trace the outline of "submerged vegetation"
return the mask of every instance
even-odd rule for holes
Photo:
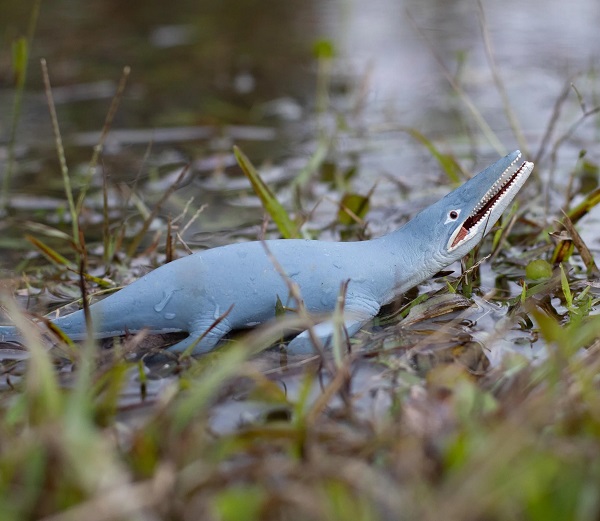
[[[204,206],[180,193],[194,178],[194,165],[168,161],[126,184],[112,183],[101,159],[130,71],[126,67],[89,162],[77,172],[69,171],[45,62],[44,77],[65,196],[58,206],[25,219],[12,207],[8,184],[15,180],[13,132],[3,194],[6,217],[29,242],[26,256],[3,283],[2,303],[8,317],[22,329],[27,349],[6,343],[0,347],[0,510],[3,519],[92,520],[204,519],[209,520],[473,520],[598,520],[600,513],[600,332],[598,270],[593,253],[574,226],[599,203],[598,169],[582,151],[571,173],[559,172],[556,155],[582,123],[597,116],[574,87],[559,99],[535,159],[537,176],[494,233],[464,260],[459,274],[449,271],[390,306],[347,349],[338,342],[332,352],[302,358],[286,354],[279,325],[270,325],[238,337],[203,357],[176,356],[163,349],[171,338],[147,338],[143,333],[100,346],[91,341],[76,346],[53,330],[54,347],[30,319],[59,304],[75,302],[85,307],[89,300],[117,289],[143,272],[141,265],[157,266],[189,252],[185,231],[202,217]],[[233,237],[279,236],[360,240],[374,234],[369,212],[378,187],[352,188],[358,165],[336,151],[336,142],[351,134],[352,117],[329,103],[334,48],[323,41],[316,46],[318,81],[315,122],[317,138],[296,176],[271,185],[242,144],[226,152],[226,159],[237,161],[267,213],[264,221]],[[465,178],[467,155],[441,145],[418,129],[398,127],[444,175],[445,190]],[[490,64],[515,140],[531,150],[510,106],[484,30]],[[493,132],[457,80],[446,72],[458,96],[486,137]],[[570,91],[583,110],[562,135],[555,126]],[[27,41],[17,42],[17,92],[23,91]],[[314,216],[322,199],[335,202],[330,222]],[[24,245],[20,238],[1,242],[5,251]],[[564,201],[562,213],[548,201],[559,193]],[[400,200],[407,187],[391,182]],[[19,112],[22,94],[17,94],[14,110]],[[216,165],[214,182],[224,182]]]

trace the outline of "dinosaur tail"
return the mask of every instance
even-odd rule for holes
[[[176,291],[166,292],[162,289],[163,284],[168,286],[169,281],[153,272],[142,279],[90,306],[89,310],[91,315],[93,327],[93,336],[97,338],[103,338],[133,333],[146,329],[154,333],[165,333],[183,331],[187,331],[187,315],[175,307],[168,308],[169,303]],[[75,341],[87,339],[88,334],[85,314],[82,309],[73,313],[56,318],[50,318],[51,322],[70,338]],[[22,342],[22,337],[15,326],[0,326],[0,342],[17,341]]]
[[[50,321],[57,326],[66,334],[74,340],[80,340],[84,339],[86,335],[85,316],[80,310],[76,312]],[[23,343],[23,336],[16,326],[8,325],[2,325],[0,328],[0,343],[7,342],[16,342]]]

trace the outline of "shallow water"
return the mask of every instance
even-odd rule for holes
[[[49,224],[69,233],[63,190],[39,65],[41,56],[47,60],[68,162],[76,189],[84,182],[86,169],[124,65],[132,70],[120,107],[105,145],[101,165],[111,180],[110,202],[118,208],[126,198],[122,187],[135,187],[143,201],[155,202],[174,181],[184,164],[190,164],[194,179],[171,197],[149,232],[166,228],[166,215],[177,216],[191,199],[193,209],[208,205],[182,236],[191,249],[209,247],[259,235],[262,209],[235,164],[231,146],[237,144],[247,153],[285,205],[294,206],[289,181],[305,168],[315,150],[330,139],[325,161],[336,173],[353,172],[349,188],[363,194],[374,187],[367,228],[373,236],[389,231],[449,189],[447,180],[430,153],[406,132],[407,127],[419,130],[444,151],[453,152],[467,171],[477,171],[502,153],[521,146],[511,130],[486,57],[477,2],[372,0],[343,0],[327,2],[286,0],[147,3],[98,0],[82,3],[61,1],[42,3],[15,146],[16,156],[10,194],[12,207],[0,240],[0,267],[8,278],[16,267],[40,263],[23,233],[41,233],[30,222]],[[560,92],[573,80],[588,109],[598,102],[597,66],[600,50],[600,3],[590,0],[568,4],[557,0],[482,2],[497,68],[525,136],[531,159],[540,146]],[[554,167],[556,186],[564,186],[582,148],[590,162],[600,163],[598,118],[589,117],[557,151],[554,166],[548,151],[582,114],[575,90],[570,91],[537,172],[546,183]],[[0,168],[6,175],[14,95],[10,65],[10,42],[26,31],[30,9],[20,1],[3,2],[0,39]],[[340,188],[317,174],[304,197],[304,209],[314,208],[308,228],[323,228],[336,217]],[[99,174],[93,181],[84,222],[91,247],[99,238],[102,218]],[[39,312],[75,298],[60,281],[34,299],[23,296],[22,303]],[[494,133],[497,143],[490,143],[446,77],[444,68],[460,85]],[[554,215],[563,200],[559,190],[549,192],[550,209],[545,215],[540,194],[530,181],[525,197],[540,219]],[[468,330],[475,341],[488,334],[503,313],[484,306]],[[531,354],[521,332],[505,334],[489,358],[495,363],[506,349]],[[599,251],[597,212],[583,220],[583,235],[593,252]],[[313,52],[316,42],[329,42],[335,59],[318,61]],[[323,231],[322,238],[340,239],[339,229]],[[129,198],[129,215],[140,211]],[[494,273],[484,280],[493,288]]]

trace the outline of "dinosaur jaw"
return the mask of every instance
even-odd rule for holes
[[[533,169],[533,163],[521,160],[520,154],[498,178],[463,222],[453,233],[448,243],[448,252],[452,252],[475,237],[483,237],[492,227],[515,196]]]

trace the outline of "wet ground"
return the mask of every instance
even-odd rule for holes
[[[568,4],[559,0],[491,3],[432,1],[242,1],[186,2],[165,3],[99,1],[42,3],[32,46],[22,110],[12,136],[15,98],[10,44],[27,33],[33,5],[15,1],[3,2],[0,37],[0,171],[11,172],[8,213],[2,224],[0,267],[7,280],[22,273],[37,274],[46,261],[23,237],[27,234],[39,235],[67,256],[71,248],[40,225],[52,226],[69,234],[68,214],[38,59],[46,58],[73,187],[77,190],[87,182],[88,165],[125,65],[132,70],[88,193],[82,223],[90,250],[100,247],[103,221],[102,176],[108,178],[112,230],[125,223],[126,238],[139,231],[140,217],[174,183],[184,165],[190,165],[190,181],[167,199],[138,249],[148,248],[160,236],[158,248],[117,270],[122,284],[163,261],[166,222],[186,212],[185,223],[202,205],[205,209],[187,227],[179,226],[181,241],[194,250],[259,236],[263,216],[260,205],[235,162],[231,146],[240,145],[287,208],[298,210],[298,195],[289,185],[300,173],[310,179],[301,192],[300,205],[308,220],[303,233],[334,240],[360,234],[329,224],[336,220],[341,192],[365,194],[373,190],[363,235],[375,236],[397,227],[415,212],[449,190],[451,184],[428,149],[408,130],[417,130],[441,150],[454,155],[467,172],[475,172],[502,153],[518,148],[537,161],[537,179],[532,179],[522,201],[538,224],[550,223],[564,201],[564,189],[583,149],[590,166],[600,163],[598,119],[591,115],[563,140],[585,111],[597,106],[600,4],[592,0]],[[543,349],[526,330],[496,328],[507,315],[507,308],[484,297],[502,277],[506,298],[519,295],[522,272],[513,269],[533,258],[518,247],[510,251],[515,265],[483,269],[482,287],[467,310],[451,314],[451,339],[476,352],[469,360],[474,372],[482,369],[480,353],[494,365],[507,350],[537,357]],[[41,313],[78,297],[70,277],[52,272],[42,285],[20,286],[20,304]],[[599,251],[597,214],[582,221],[582,234],[593,252]],[[427,316],[420,334],[412,330],[399,342],[413,345],[442,325]],[[510,106],[520,124],[522,139],[510,126],[495,73],[502,79]],[[382,373],[365,364],[360,382],[378,388]],[[422,293],[444,287],[444,281],[424,285]],[[376,324],[369,341],[376,342],[384,327]],[[290,392],[297,384],[290,378],[283,383]],[[425,355],[410,367],[428,364]],[[555,114],[556,123],[547,139],[546,134]],[[575,178],[575,194],[585,181]],[[391,343],[389,331],[380,342]],[[556,108],[563,91],[566,99]],[[104,272],[99,262],[95,274]]]

